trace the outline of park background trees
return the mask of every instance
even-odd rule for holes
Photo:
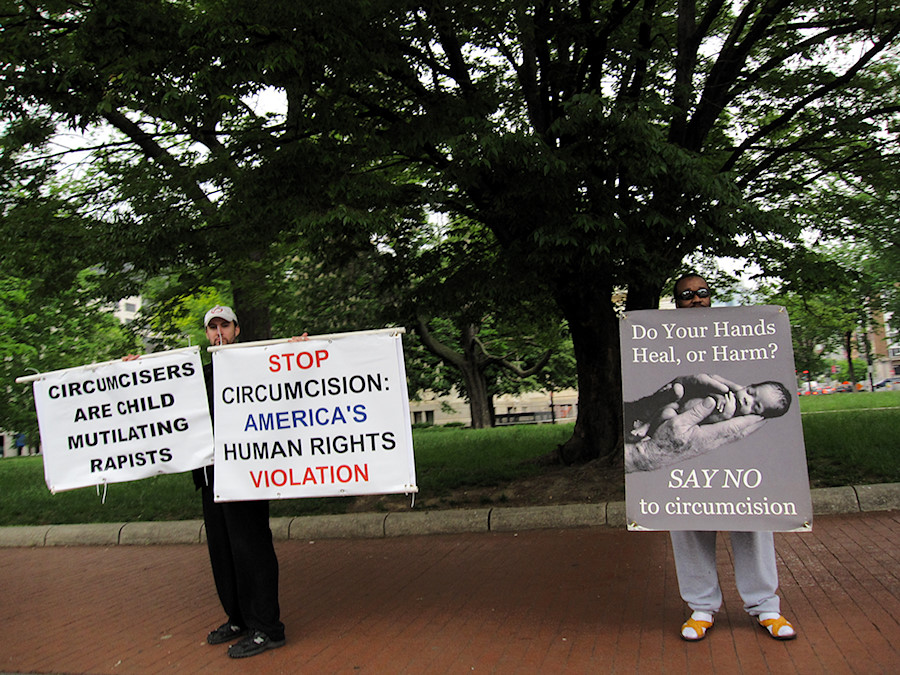
[[[820,246],[816,256],[808,261],[815,273],[811,275],[801,266],[785,274],[773,287],[761,289],[758,297],[762,302],[785,306],[791,318],[792,336],[796,369],[807,380],[833,379],[828,372],[834,365],[839,380],[854,384],[865,382],[871,387],[874,383],[871,367],[876,356],[887,356],[875,352],[872,336],[889,334],[884,316],[893,316],[898,292],[893,260],[894,251],[876,249],[871,241],[864,239],[853,242],[845,242],[839,246]],[[835,354],[843,354],[843,362],[839,364],[828,358]]]
[[[4,384],[0,400],[0,429],[26,434],[28,445],[37,445],[39,437],[31,385],[14,383],[18,377],[113,359],[139,350],[139,338],[121,324],[108,308],[97,300],[96,276],[84,271],[76,276],[72,287],[48,297],[38,281],[27,276],[4,276],[0,281],[0,357],[0,378]]]
[[[820,270],[805,234],[815,230],[821,238],[865,236],[882,248],[895,248],[896,217],[885,201],[897,194],[897,55],[900,3],[688,0],[579,2],[572,0],[473,2],[284,2],[99,0],[77,3],[56,0],[45,3],[2,2],[5,151],[48,192],[52,189],[54,153],[46,143],[60,126],[106,130],[77,189],[66,192],[55,240],[77,242],[77,251],[56,243],[64,266],[101,265],[109,298],[134,292],[147,278],[165,273],[186,291],[226,279],[249,338],[268,337],[285,296],[283,272],[288,260],[311,258],[329,275],[365,259],[383,265],[376,306],[398,308],[386,321],[407,323],[417,279],[409,277],[411,255],[428,249],[421,232],[432,213],[479,229],[476,239],[486,244],[466,263],[490,276],[491,293],[526,285],[538,303],[550,301],[567,325],[577,364],[579,413],[572,438],[559,452],[565,462],[616,458],[621,441],[618,312],[654,306],[688,254],[746,256],[773,277],[799,268],[811,284]],[[48,232],[4,219],[5,234],[22,250],[46,251]],[[253,103],[263,96],[279,100],[268,113]],[[482,316],[501,306],[486,293]]]

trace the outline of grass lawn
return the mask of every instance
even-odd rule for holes
[[[801,408],[805,443],[811,483],[813,487],[837,486],[852,484],[891,483],[900,481],[900,391],[863,392],[801,397]]]
[[[85,488],[51,495],[44,482],[42,456],[0,459],[0,525],[103,522],[127,522],[202,518],[199,501],[188,474],[168,475],[137,481],[109,485],[105,504],[101,504],[96,488]],[[900,391],[801,397],[801,409],[811,483],[813,487],[890,482],[900,482],[900,454],[898,436],[900,425]],[[569,437],[572,425],[521,425],[482,430],[451,428],[414,429],[417,480],[421,494],[441,495],[461,486],[499,485],[512,480],[540,474],[542,467],[526,461],[546,454]],[[348,498],[273,500],[272,516],[289,516],[320,513],[341,513],[347,508]]]

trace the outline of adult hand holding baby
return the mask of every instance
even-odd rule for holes
[[[735,417],[711,424],[702,424],[716,409],[716,400],[710,396],[705,397],[700,404],[681,413],[677,411],[679,398],[660,409],[659,423],[648,436],[638,441],[625,444],[625,472],[655,470],[699,455],[746,436],[760,428],[765,421],[761,415],[748,415]],[[680,395],[684,394],[684,382],[674,382],[673,391],[681,387]]]

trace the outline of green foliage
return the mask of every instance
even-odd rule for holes
[[[855,317],[847,315],[834,301],[836,295],[826,292],[803,294],[783,292],[769,295],[768,302],[786,307],[790,319],[795,365],[797,372],[808,371],[816,375],[824,372],[826,364],[824,356],[829,353],[842,350],[842,341],[846,332],[853,329]]]
[[[498,253],[493,236],[466,217],[447,221],[428,238],[423,238],[416,250],[409,250],[403,262],[408,279],[403,285],[408,289],[397,308],[416,329],[409,353],[413,372],[420,375],[415,388],[447,393],[454,389],[469,400],[474,426],[487,426],[491,424],[493,395],[538,389],[553,377],[545,364],[554,354],[559,354],[554,371],[559,380],[566,346],[567,331],[545,285]]]
[[[439,249],[440,271],[454,311],[472,326],[498,307],[497,298],[459,303],[472,287],[514,288],[519,278],[549,294],[568,324],[579,371],[581,459],[613,453],[618,435],[618,381],[613,290],[627,289],[627,308],[655,307],[663,284],[692,253],[746,255],[767,273],[814,282],[814,270],[804,265],[805,232],[865,238],[875,252],[895,248],[896,208],[899,2],[587,3],[572,0],[429,3],[357,2],[172,3],[160,0],[54,2],[38,6],[7,2],[2,7],[6,95],[0,103],[3,118],[39,120],[6,128],[8,141],[27,151],[5,157],[35,207],[1,223],[9,241],[23,241],[105,269],[104,297],[122,297],[155,275],[190,274],[194,292],[225,279],[249,339],[268,337],[274,326],[326,324],[327,302],[298,321],[270,310],[285,301],[281,273],[294,259],[329,263],[326,275],[359,259],[385,263],[385,278],[404,279],[406,291],[431,275],[407,267],[404,241],[417,240],[425,209],[470,222],[471,237]],[[77,188],[54,200],[55,158],[39,140],[58,124],[110,131]],[[77,256],[29,226],[56,212],[72,216],[47,228],[60,241],[78,242]],[[248,105],[260,93],[277,95],[281,105],[270,115]],[[405,302],[389,302],[393,323],[408,325]],[[457,253],[475,250],[469,265]],[[372,305],[388,297],[374,292]]]
[[[836,361],[832,360],[824,360],[825,369],[821,371],[817,378],[813,378],[827,381],[836,380],[841,383],[850,381],[851,377],[850,370],[847,360]],[[857,381],[863,381],[863,376],[867,371],[867,365],[865,360],[861,359],[853,359],[853,370]],[[836,367],[836,372],[832,372],[831,367]]]
[[[774,287],[762,290],[763,301],[786,306],[790,317],[796,369],[832,379],[824,357],[829,354],[842,353],[848,357],[840,366],[840,380],[864,381],[869,358],[874,358],[867,340],[859,344],[858,336],[883,327],[883,313],[890,305],[900,279],[896,270],[885,268],[878,253],[865,241],[821,246],[817,253],[803,252],[802,263],[783,272],[781,282]],[[849,360],[848,350],[862,353],[866,360],[855,363]]]
[[[0,402],[0,428],[12,432],[24,432],[33,443],[38,437],[31,384],[14,384],[17,377],[115,359],[139,350],[137,338],[110,313],[112,308],[97,302],[96,274],[84,272],[78,275],[76,288],[49,296],[42,292],[40,281],[24,278],[0,277],[0,376],[5,383],[5,395]]]
[[[207,341],[203,321],[206,312],[215,305],[233,305],[231,296],[215,288],[202,288],[195,292],[191,292],[176,278],[164,277],[152,279],[145,285],[141,294],[143,302],[139,316],[135,318],[135,328],[150,337],[146,340],[151,351],[161,348],[176,348],[191,345],[206,345]],[[206,351],[201,349],[201,356],[204,362],[208,362],[210,356]],[[219,283],[219,288],[227,288],[227,283]]]

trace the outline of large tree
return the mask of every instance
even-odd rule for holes
[[[544,288],[526,282],[499,257],[488,232],[464,220],[454,223],[423,222],[406,230],[405,240],[382,240],[377,247],[349,258],[320,250],[317,257],[292,258],[287,264],[282,300],[274,312],[279,322],[312,328],[314,332],[332,332],[398,323],[410,328],[406,340],[407,373],[411,392],[459,393],[468,400],[472,427],[482,428],[494,425],[493,395],[537,387],[535,381],[526,379],[542,371],[550,356],[564,345],[560,318]]]
[[[402,291],[395,311],[414,329],[418,342],[459,375],[449,379],[458,392],[465,396],[469,403],[471,424],[476,429],[495,425],[493,395],[521,387],[524,380],[542,371],[553,353],[562,347],[561,319],[543,285],[538,283],[499,253],[492,235],[477,224],[463,218],[437,228],[437,232],[421,242],[417,249],[407,251],[397,268],[405,271],[405,277],[396,284]]]
[[[900,2],[817,1],[561,0],[434,1],[281,2],[122,0],[55,1],[37,5],[3,2],[4,114],[29,117],[39,110],[82,127],[104,122],[128,141],[107,151],[95,168],[108,176],[109,209],[94,227],[119,244],[109,268],[126,272],[161,264],[230,269],[237,303],[263,307],[271,245],[321,243],[349,250],[368,246],[396,227],[398,205],[428,205],[437,210],[464,216],[488,229],[510,268],[548,288],[569,324],[578,365],[579,415],[572,440],[560,452],[565,461],[614,456],[621,439],[619,361],[614,290],[627,289],[626,309],[655,307],[664,283],[690,252],[739,253],[742,245],[764,264],[779,261],[779,241],[796,242],[804,225],[821,225],[824,208],[841,207],[866,187],[884,183],[897,149],[897,43]],[[282,93],[284,113],[266,117],[247,107],[248,98],[265,89]]]

